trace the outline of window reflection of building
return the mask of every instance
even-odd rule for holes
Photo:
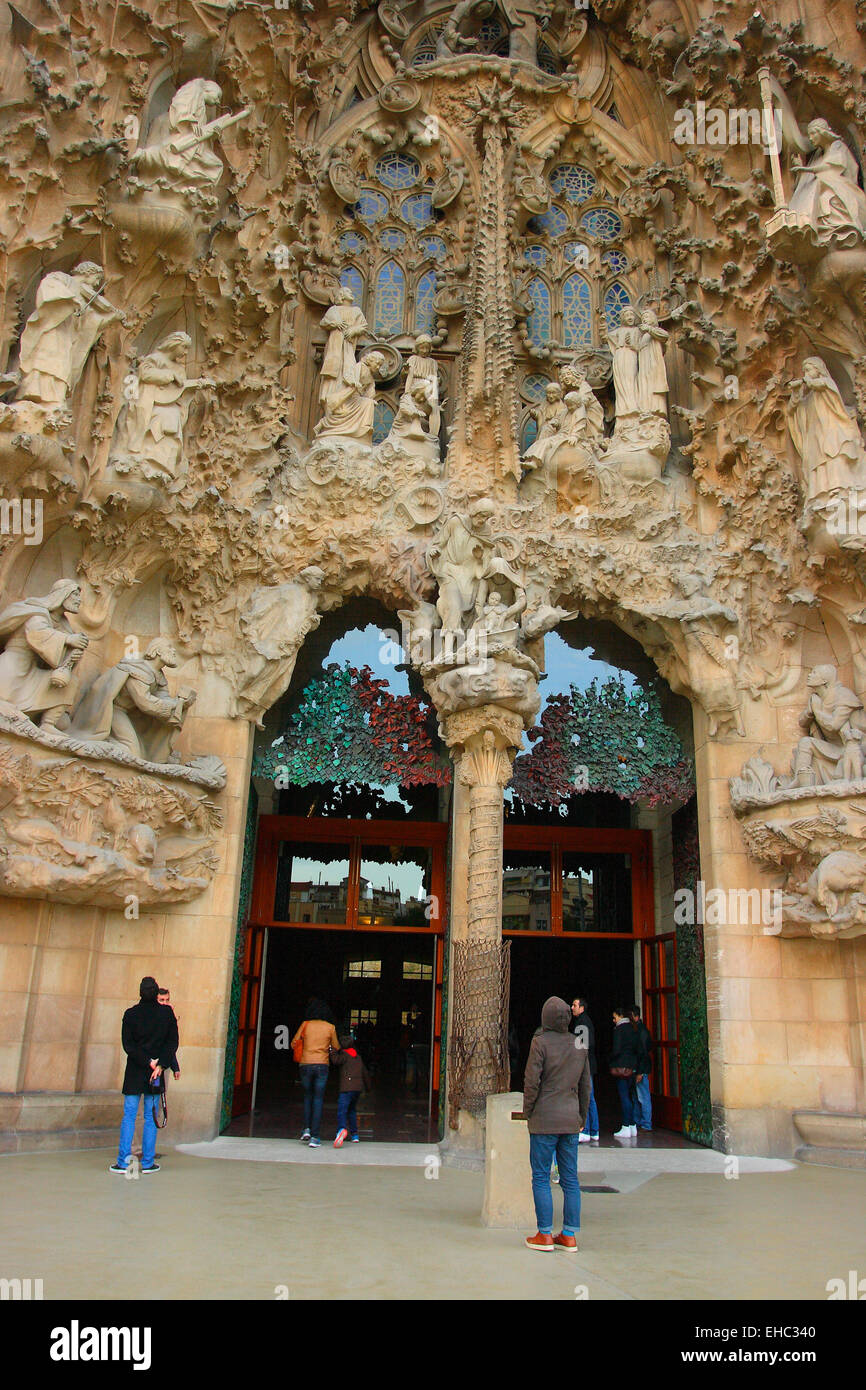
[[[327,884],[298,881],[293,880],[290,887],[288,920],[297,922],[333,924],[338,915],[345,915],[348,891],[348,877],[344,877],[338,884]]]
[[[505,868],[503,875],[503,897],[502,916],[503,930],[548,931],[550,926],[550,869],[534,866],[526,866],[517,868]]]
[[[566,930],[591,931],[597,930],[594,914],[594,886],[592,873],[580,871],[576,874],[563,874],[562,897],[564,926]]]

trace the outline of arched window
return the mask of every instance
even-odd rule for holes
[[[434,298],[436,291],[436,273],[431,270],[422,275],[418,281],[416,292],[415,317],[415,333],[432,333],[435,328],[435,319]]]
[[[605,290],[604,303],[604,311],[607,328],[609,332],[618,326],[622,310],[631,303],[628,293],[619,282],[614,282]]]
[[[584,202],[592,196],[596,187],[596,179],[592,172],[576,165],[558,165],[552,172],[550,178],[550,186],[554,194],[564,196],[568,202],[576,204]]]
[[[390,431],[395,415],[395,411],[392,405],[385,399],[378,399],[375,405],[374,414],[373,437],[372,441],[374,445],[381,443],[387,436]]]
[[[532,311],[527,320],[527,333],[533,344],[539,347],[546,345],[551,337],[551,308],[550,291],[544,281],[537,277],[530,281],[528,289],[528,296],[532,306]]]
[[[364,280],[357,268],[351,265],[343,268],[340,273],[340,282],[343,287],[349,287],[352,291],[355,303],[359,305],[363,302],[364,290]]]
[[[564,281],[562,288],[563,343],[566,348],[592,344],[592,307],[590,286],[581,274],[573,274]]]
[[[376,281],[372,329],[375,334],[385,336],[396,334],[402,332],[405,300],[405,278],[403,270],[394,260],[384,262],[378,273]]]
[[[415,159],[392,151],[376,161],[375,170],[376,177],[384,187],[393,190],[411,188],[420,178],[420,166]]]

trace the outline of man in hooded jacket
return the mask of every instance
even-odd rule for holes
[[[525,1072],[523,1112],[528,1121],[532,1186],[538,1228],[537,1235],[526,1238],[527,1248],[551,1254],[558,1248],[572,1253],[577,1250],[576,1234],[580,1223],[580,1190],[577,1172],[579,1136],[585,1124],[590,1094],[590,1075],[588,1054],[582,1035],[572,1035],[568,1029],[572,1016],[569,1004],[557,997],[550,997],[543,1006],[541,1028],[533,1037]],[[550,1181],[551,1163],[556,1157],[564,1201],[562,1234],[553,1236],[553,1205]]]

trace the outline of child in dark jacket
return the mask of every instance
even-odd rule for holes
[[[340,1068],[340,1090],[338,1102],[337,1133],[333,1147],[340,1147],[348,1136],[353,1144],[359,1142],[357,1115],[357,1103],[362,1091],[371,1089],[370,1077],[355,1045],[354,1033],[340,1034],[340,1051],[332,1054],[332,1062]]]

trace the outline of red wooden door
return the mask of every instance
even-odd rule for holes
[[[232,1118],[251,1111],[259,1010],[264,952],[267,927],[248,924],[246,931],[238,1025],[236,1060],[232,1110]]]
[[[647,938],[642,941],[644,1021],[652,1037],[653,1068],[651,1075],[651,1089],[654,1123],[670,1129],[682,1130],[682,1113],[679,1066],[679,1031],[676,946],[675,932]]]

